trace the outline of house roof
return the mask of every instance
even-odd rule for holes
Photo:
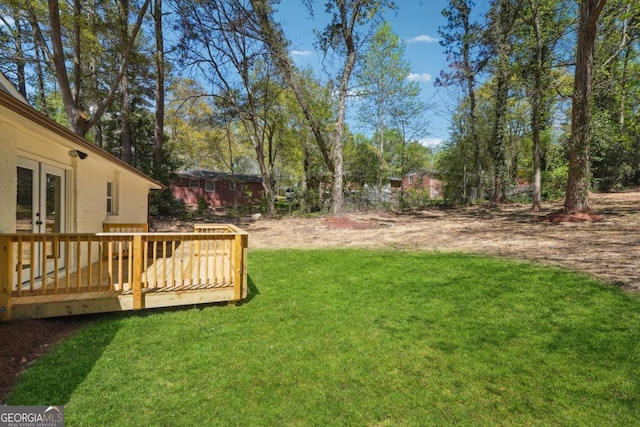
[[[146,180],[154,186],[158,188],[164,188],[165,186],[137,169],[116,157],[102,148],[95,145],[52,120],[43,114],[34,109],[24,100],[16,97],[8,91],[4,89],[0,91],[0,106],[5,107],[38,125],[66,139],[81,150],[94,154]]]
[[[423,169],[425,170],[416,171],[412,171],[408,173],[405,174],[404,177],[419,175],[422,176],[429,176],[433,177],[439,175],[439,172],[435,170],[427,169]]]
[[[0,74],[0,91],[4,92],[19,100],[25,104],[30,105],[26,99],[15,87],[6,77],[1,71]]]
[[[230,181],[253,182],[261,183],[262,181],[261,177],[256,175],[240,174],[234,174],[200,170],[195,171],[179,171],[175,172],[177,176],[186,178],[201,179],[219,180]]]

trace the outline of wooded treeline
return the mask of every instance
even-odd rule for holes
[[[498,204],[518,192],[518,188],[532,186],[533,208],[538,210],[542,199],[564,196],[566,211],[589,209],[588,190],[608,190],[640,184],[640,141],[638,108],[640,102],[640,7],[631,0],[496,0],[488,3],[486,14],[478,13],[476,4],[469,0],[452,0],[444,13],[448,21],[440,30],[441,42],[449,55],[451,68],[442,72],[437,84],[458,88],[459,95],[453,104],[453,123],[451,137],[438,160],[438,168],[443,173],[449,198],[462,201],[487,198]]]
[[[0,0],[0,69],[30,101],[34,107],[155,178],[167,182],[175,169],[209,169],[233,174],[254,173],[262,176],[266,213],[274,214],[276,195],[284,188],[295,188],[301,211],[328,210],[340,216],[345,203],[371,201],[381,206],[386,201],[383,190],[391,178],[436,169],[446,184],[446,198],[457,203],[485,198],[499,203],[512,196],[517,183],[533,183],[534,209],[544,197],[567,196],[567,209],[588,209],[588,189],[593,186],[604,189],[640,183],[640,79],[638,7],[630,0],[538,0],[492,0],[480,12],[470,0],[451,0],[443,13],[448,21],[438,32],[452,66],[436,82],[453,93],[451,134],[445,146],[435,154],[418,142],[428,135],[428,106],[421,96],[418,84],[407,79],[411,69],[404,56],[404,43],[383,19],[402,5],[389,0],[333,0],[320,4],[311,0],[301,0],[311,15],[325,13],[329,23],[316,32],[316,46],[324,59],[323,73],[297,67],[292,59],[287,31],[278,21],[275,8],[286,6],[272,0],[201,0],[190,2],[167,0],[47,0]],[[358,134],[346,124],[347,107],[357,116]],[[425,203],[412,197],[402,188],[401,203]]]

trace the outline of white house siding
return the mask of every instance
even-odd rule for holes
[[[14,203],[8,203],[2,202],[0,208],[0,232],[9,232],[15,230],[15,224],[16,208],[15,204],[16,196],[16,155],[15,146],[10,142],[7,134],[9,127],[4,119],[5,111],[0,108],[0,201],[5,201],[12,200]]]
[[[0,232],[15,232],[16,172],[18,156],[49,164],[64,169],[66,177],[66,232],[101,232],[104,222],[146,222],[148,194],[151,188],[159,188],[153,182],[121,165],[85,148],[62,136],[45,128],[7,107],[0,105],[0,183]],[[107,215],[107,181],[113,181],[118,189],[116,193],[118,210],[117,215]],[[68,154],[72,148],[87,152],[88,157],[83,160]]]

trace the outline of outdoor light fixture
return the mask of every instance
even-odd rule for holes
[[[87,158],[88,156],[88,154],[84,152],[77,150],[70,150],[67,154],[71,157],[78,157],[82,160]]]

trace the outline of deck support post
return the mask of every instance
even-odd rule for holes
[[[12,295],[14,264],[14,255],[12,238],[7,237],[0,237],[0,321],[6,321],[12,319]]]
[[[131,278],[132,282],[133,310],[141,310],[144,306],[142,294],[142,274],[143,270],[142,265],[143,260],[142,237],[139,233],[133,236],[133,268],[132,273],[133,277]]]
[[[234,301],[238,301],[242,299],[242,295],[243,283],[242,284],[244,265],[244,252],[242,242],[242,234],[236,234],[234,239],[233,258],[233,262],[234,276],[233,280],[234,288]]]

